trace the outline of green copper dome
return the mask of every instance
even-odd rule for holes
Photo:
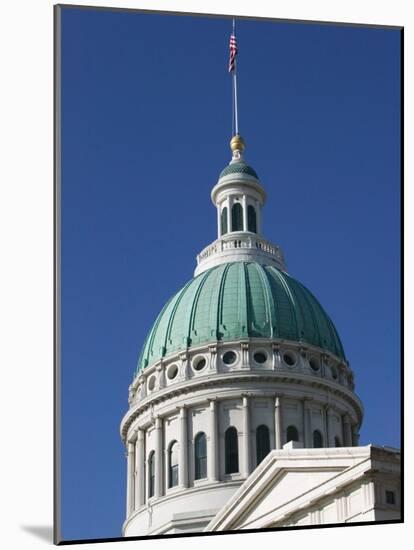
[[[238,161],[240,162],[235,162],[231,164],[224,168],[220,174],[219,179],[225,176],[232,174],[248,174],[258,179],[258,176],[254,169],[246,164],[244,161]]]
[[[271,266],[266,266],[253,262],[240,262],[222,264],[203,272],[191,280],[168,301],[156,320],[146,339],[137,367],[137,371],[157,361],[162,357],[187,348],[212,342],[254,338],[282,339],[311,344],[324,349],[344,359],[344,352],[334,325],[317,300],[303,285],[285,273]]]

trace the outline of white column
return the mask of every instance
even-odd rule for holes
[[[127,518],[134,510],[134,480],[135,458],[135,443],[132,441],[128,441],[127,454]]]
[[[279,396],[276,396],[275,399],[275,449],[281,449],[282,447],[282,433],[281,410],[281,400]]]
[[[250,429],[249,406],[249,398],[247,395],[243,395],[242,399],[243,399],[243,454],[243,460],[244,474],[247,478],[250,472]]]
[[[208,477],[209,481],[214,482],[218,480],[218,445],[217,422],[217,404],[215,399],[210,399],[210,412],[209,429],[210,435],[209,440],[209,446],[207,454],[208,466]]]
[[[155,419],[155,492],[154,496],[157,498],[162,495],[163,481],[163,456],[162,433],[162,419],[158,415]]]
[[[327,405],[323,407],[322,412],[323,425],[324,435],[323,440],[324,438],[324,447],[330,447],[329,431],[328,412],[328,407]]]
[[[184,488],[188,487],[188,441],[187,418],[187,410],[185,406],[181,406],[180,409],[180,438],[179,447],[180,451],[179,464],[179,482],[180,486]]]
[[[247,206],[247,202],[246,195],[243,195],[242,197],[243,217],[243,229],[244,231],[248,231],[248,225]]]
[[[332,408],[329,404],[326,408],[326,417],[327,431],[326,429],[327,435],[327,442],[326,446],[329,447],[335,447],[333,428]]]
[[[145,455],[144,457],[145,449],[144,442],[145,434],[144,430],[138,427],[135,455],[135,509],[138,509],[143,506],[145,501],[144,488],[145,488],[144,465]]]
[[[232,197],[228,197],[226,203],[227,201],[228,219],[228,232],[232,232],[232,213],[231,208],[232,210],[233,201]]]
[[[343,418],[343,422],[344,442],[344,446],[348,447],[353,445],[352,444],[352,437],[351,422],[349,417],[346,413]]]
[[[222,237],[221,236],[221,205],[217,205],[217,224],[218,238]]]
[[[304,420],[303,418],[304,424],[304,440],[305,448],[313,448],[312,427],[311,410],[310,403],[309,399],[305,398],[304,401]]]

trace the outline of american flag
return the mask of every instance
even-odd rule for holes
[[[230,51],[229,68],[229,72],[233,72],[235,69],[235,59],[238,51],[237,49],[237,45],[236,38],[234,34],[233,33],[230,37]]]

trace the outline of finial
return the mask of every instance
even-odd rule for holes
[[[236,136],[233,136],[230,142],[230,147],[233,153],[233,159],[240,159],[245,148],[245,143],[242,137],[238,134],[234,135]]]

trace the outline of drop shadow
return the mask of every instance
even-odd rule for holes
[[[51,526],[25,525],[21,525],[21,529],[37,537],[38,538],[47,542],[53,543],[53,527]]]

